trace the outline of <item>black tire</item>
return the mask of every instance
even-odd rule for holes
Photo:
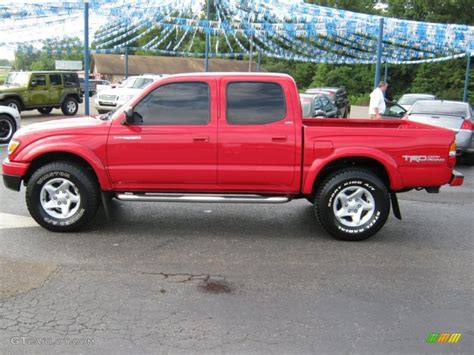
[[[48,107],[43,107],[45,108],[39,108],[38,111],[42,114],[48,114],[52,112],[52,108]]]
[[[10,116],[6,114],[0,114],[0,144],[3,144],[8,143],[11,139],[17,128],[16,125],[15,120]]]
[[[388,217],[390,210],[390,199],[389,192],[386,186],[379,177],[370,171],[364,169],[354,168],[348,168],[336,172],[328,176],[317,190],[315,194],[315,213],[318,220],[327,232],[338,239],[349,241],[357,241],[365,239],[377,233],[384,225]],[[358,215],[360,225],[352,226],[350,224],[357,224],[356,215],[336,217],[335,210],[343,212],[344,211],[353,213],[361,211]],[[356,191],[362,192],[362,196],[346,200],[348,203],[341,207],[341,201],[348,197]],[[367,210],[362,206],[367,206]],[[372,208],[368,207],[371,204]]]
[[[79,229],[91,221],[95,215],[100,201],[100,193],[98,185],[93,174],[86,169],[71,162],[63,161],[46,164],[34,172],[28,183],[26,193],[26,201],[29,212],[38,224],[49,230],[56,232],[71,232]],[[68,201],[69,197],[60,194],[66,190],[69,194],[81,197],[77,203],[69,202],[68,208],[72,208],[71,215],[63,218],[54,215],[62,213],[61,206],[49,208],[49,213],[44,205],[49,202],[57,203],[63,201]],[[65,180],[73,184],[63,188],[54,200],[58,202],[53,202],[51,196],[57,195],[47,192],[47,187],[52,187],[56,183],[61,186],[61,183]]]
[[[17,110],[19,113],[21,110],[21,105],[19,101],[15,99],[7,99],[3,101],[2,105],[10,107]]]
[[[78,102],[74,97],[68,96],[64,101],[61,106],[61,109],[64,115],[71,116],[75,115],[77,112],[79,107]]]
[[[474,152],[464,152],[462,155],[462,157],[461,162],[465,164],[465,165],[472,166],[474,165]]]
[[[306,197],[306,199],[309,203],[314,204],[314,196],[310,196]]]

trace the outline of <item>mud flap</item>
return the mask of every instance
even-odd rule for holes
[[[101,195],[102,205],[104,209],[105,214],[107,221],[110,221],[111,217],[111,205],[110,192],[101,191]]]
[[[392,204],[392,208],[394,215],[397,219],[402,220],[401,212],[400,209],[396,193],[392,191],[391,190],[390,195]]]

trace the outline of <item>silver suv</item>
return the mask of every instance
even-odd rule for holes
[[[110,89],[104,90],[97,94],[95,100],[95,107],[99,114],[108,113],[106,112],[114,111],[129,101],[149,85],[163,77],[160,75],[143,75],[141,76],[132,76],[125,80],[119,87]]]

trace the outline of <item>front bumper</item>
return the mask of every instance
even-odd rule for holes
[[[94,105],[96,110],[105,111],[109,112],[110,111],[116,111],[119,106],[115,104],[108,102],[107,101],[104,105],[104,102],[101,102],[95,101],[95,105]]]
[[[5,186],[9,189],[16,191],[20,191],[22,177],[20,176],[11,175],[3,174],[3,181]]]
[[[455,170],[454,170],[451,177],[450,182],[449,181],[450,186],[459,186],[463,184],[464,177],[463,174]]]
[[[3,161],[2,168],[4,185],[8,188],[16,191],[20,191],[21,182],[27,171],[29,166],[30,165],[26,163],[12,162],[7,158]]]

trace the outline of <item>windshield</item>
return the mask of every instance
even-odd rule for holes
[[[404,95],[399,99],[397,103],[401,105],[413,105],[416,101],[421,100],[431,100],[435,99],[431,96],[410,96]]]
[[[468,106],[466,103],[446,102],[435,102],[417,101],[412,107],[409,114],[417,114],[440,115],[445,115],[456,116],[465,118],[470,117],[469,112]]]
[[[300,100],[302,108],[303,117],[310,117],[312,116],[311,111],[312,102],[312,98],[306,97],[300,97]]]
[[[5,85],[25,86],[28,85],[29,79],[29,74],[25,72],[13,72],[15,73],[10,73],[7,77],[6,82],[5,80]]]
[[[131,78],[127,80],[122,83],[121,87],[126,88],[142,89],[154,81],[150,78],[137,77],[135,78]]]

